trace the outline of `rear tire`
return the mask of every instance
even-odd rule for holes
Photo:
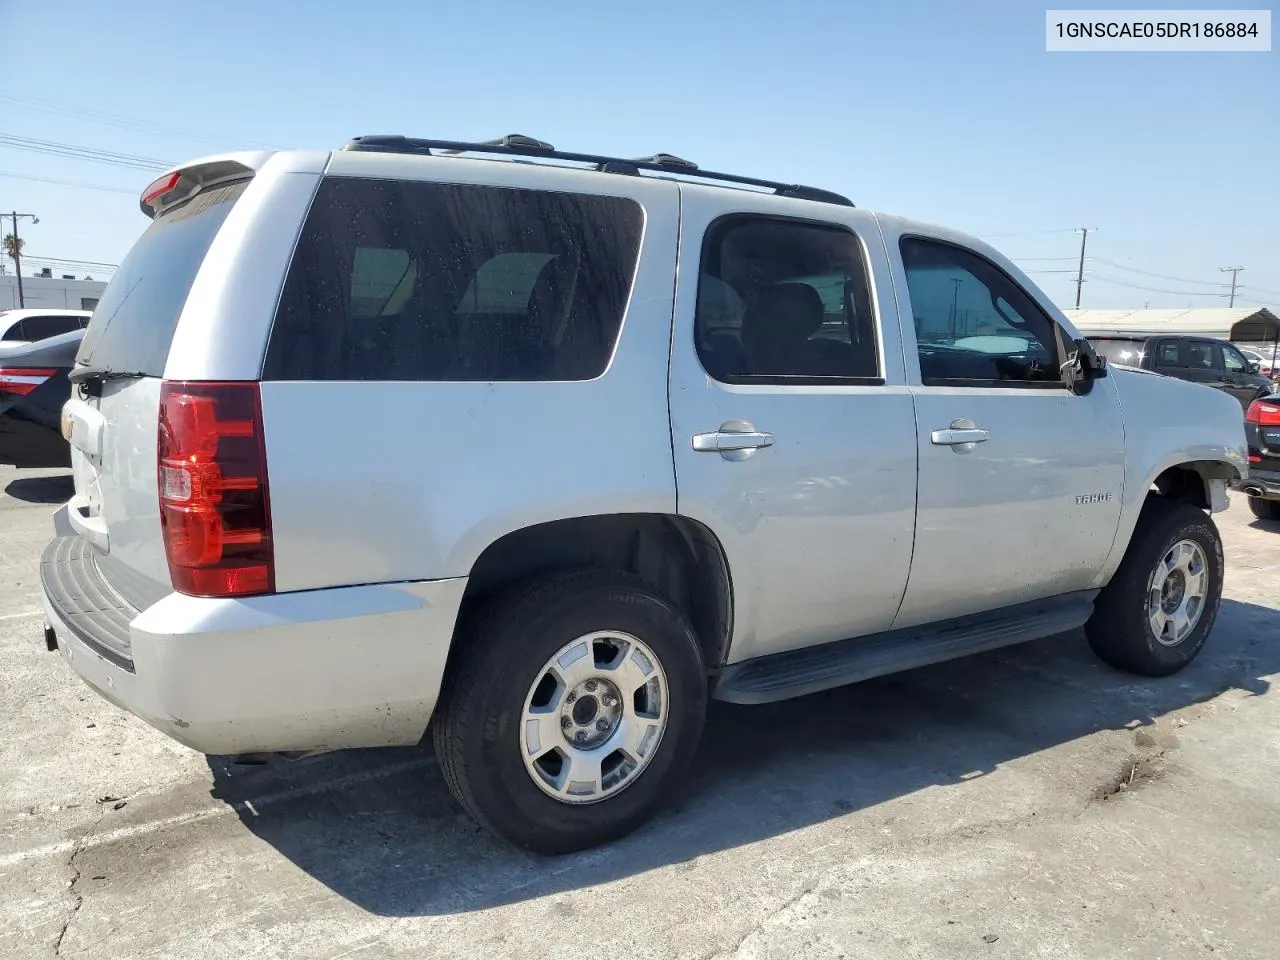
[[[1220,536],[1212,519],[1196,506],[1153,496],[1147,499],[1122,563],[1095,603],[1095,612],[1084,627],[1091,646],[1100,658],[1116,668],[1144,676],[1167,676],[1184,668],[1197,656],[1213,626],[1220,605],[1225,563]]]
[[[684,615],[644,581],[627,573],[588,570],[540,578],[496,596],[455,636],[456,654],[436,715],[434,742],[442,772],[455,798],[484,828],[513,844],[543,854],[567,854],[624,836],[648,819],[661,802],[675,795],[700,740],[707,701],[707,674],[696,635]]]
[[[1250,510],[1256,518],[1266,521],[1280,521],[1280,500],[1276,500],[1253,496],[1248,497]]]

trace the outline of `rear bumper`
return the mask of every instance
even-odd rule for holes
[[[422,738],[437,698],[466,578],[327,589],[232,600],[197,598],[173,593],[141,612],[125,607],[127,644],[122,658],[120,637],[109,635],[121,609],[119,600],[96,572],[92,551],[82,554],[65,544],[62,563],[42,563],[44,610],[64,659],[96,692],[189,747],[212,755],[416,744]]]

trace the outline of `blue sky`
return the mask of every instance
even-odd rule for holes
[[[1026,3],[740,1],[730,6],[661,2],[629,4],[366,0],[350,3],[223,0],[215,5],[0,0],[0,133],[171,161],[256,145],[332,147],[357,134],[389,132],[472,140],[521,131],[568,149],[632,156],[665,150],[717,169],[822,186],[845,193],[861,206],[944,223],[985,237],[1032,271],[1074,271],[1079,226],[1091,226],[1084,306],[1225,306],[1219,297],[1222,266],[1242,264],[1240,301],[1280,307],[1280,53],[1049,54],[1044,51],[1044,5]],[[117,263],[146,224],[136,201],[150,173],[0,147],[0,208],[38,213],[40,225],[21,225],[28,255]],[[1032,277],[1063,306],[1074,299],[1074,273],[1036,272]],[[112,188],[115,192],[14,178],[14,174]],[[134,121],[133,130],[92,119],[103,112]]]

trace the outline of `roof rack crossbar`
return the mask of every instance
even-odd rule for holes
[[[512,134],[495,140],[474,142],[413,138],[397,135],[372,135],[353,138],[340,148],[345,151],[406,153],[419,155],[475,153],[535,157],[589,165],[600,171],[625,175],[638,175],[641,170],[670,175],[770,189],[779,196],[810,200],[853,207],[852,201],[840,194],[817,188],[750,177],[702,170],[689,161],[664,153],[637,159],[630,159],[556,150],[551,144],[518,134]]]

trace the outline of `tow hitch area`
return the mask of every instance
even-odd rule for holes
[[[48,651],[53,652],[57,652],[58,648],[58,643],[56,634],[52,627],[46,622],[43,626],[45,642]]]

